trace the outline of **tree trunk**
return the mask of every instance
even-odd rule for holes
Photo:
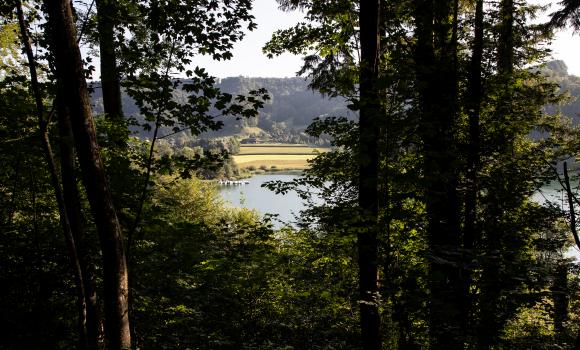
[[[359,18],[361,27],[360,32],[361,61],[360,76],[360,108],[359,131],[359,196],[358,201],[361,211],[362,220],[358,235],[360,309],[361,317],[361,330],[363,349],[368,350],[381,349],[380,326],[378,280],[377,234],[378,202],[378,145],[381,110],[377,83],[379,74],[380,48],[380,39],[379,22],[381,5],[379,0],[361,0]]]
[[[116,18],[116,1],[106,0],[96,0],[100,57],[101,84],[102,90],[104,110],[106,117],[112,121],[117,123],[113,131],[109,136],[111,144],[120,147],[125,147],[127,135],[125,128],[123,127],[124,123],[122,108],[121,92],[119,75],[117,65],[117,59],[115,51],[114,30],[114,18]]]
[[[461,322],[461,269],[457,188],[457,162],[455,158],[453,131],[455,126],[457,90],[455,18],[455,1],[443,1],[415,0],[416,34],[417,38],[416,55],[417,85],[421,118],[421,134],[423,143],[425,200],[428,223],[427,231],[429,246],[429,287],[431,295],[429,307],[430,343],[431,349],[463,349],[465,325]]]
[[[503,259],[501,242],[503,233],[497,229],[492,228],[487,230],[484,245],[484,257],[480,281],[480,291],[479,296],[480,312],[477,339],[479,349],[489,349],[497,342],[502,328],[506,320],[502,319],[499,300],[500,300],[503,286],[501,282],[500,267]],[[511,105],[513,99],[510,84],[514,68],[514,40],[513,36],[514,16],[515,9],[513,0],[501,0],[499,12],[500,17],[497,56],[498,86],[500,90],[500,96],[495,114],[495,118],[507,120],[512,112]],[[497,220],[506,208],[501,198],[495,198],[489,205],[489,217],[493,220]],[[500,152],[508,155],[513,152],[513,135],[506,132],[499,144]]]
[[[62,85],[64,95],[68,97],[65,102],[69,109],[76,148],[83,176],[84,184],[99,236],[103,260],[105,315],[105,332],[109,349],[129,349],[131,345],[128,312],[128,276],[121,229],[117,217],[97,143],[90,102],[79,48],[76,39],[76,32],[70,2],[66,0],[45,0],[45,7],[48,13],[48,22],[52,35],[52,46],[58,80]]]
[[[503,78],[509,78],[513,71],[514,45],[513,31],[514,21],[514,13],[515,9],[513,0],[502,0],[500,6],[500,12],[499,10],[500,20],[498,48],[498,73]]]
[[[574,195],[573,195],[568,173],[567,162],[564,162],[563,166],[564,176],[564,183],[568,201],[570,216],[570,226],[572,234],[578,249],[580,249],[580,238],[577,231],[576,224],[576,214],[574,208]]]
[[[470,293],[470,288],[472,281],[472,267],[475,256],[475,241],[479,236],[476,223],[478,183],[478,174],[480,163],[480,117],[481,103],[483,98],[482,79],[483,36],[484,32],[483,23],[484,16],[483,7],[483,0],[477,0],[475,16],[474,33],[466,99],[466,106],[468,115],[469,135],[466,171],[466,186],[464,215],[463,246],[465,254],[463,261],[464,269],[462,277],[463,283],[463,293],[462,319],[465,325],[470,325],[472,321],[470,315],[472,304]]]
[[[568,266],[566,260],[561,260],[556,268],[553,285],[551,289],[553,296],[554,309],[553,313],[554,331],[557,339],[561,341],[565,339],[565,331],[566,329],[564,324],[568,319],[569,298],[568,281]]]
[[[52,185],[55,195],[59,212],[59,216],[64,235],[69,257],[73,271],[75,284],[77,292],[78,327],[79,337],[79,349],[87,349],[86,311],[84,281],[81,267],[77,252],[76,245],[72,231],[63,195],[59,181],[57,168],[48,133],[49,121],[45,116],[41,93],[36,70],[36,63],[32,48],[28,34],[28,28],[25,21],[21,0],[17,0],[16,5],[21,37],[25,52],[27,56],[30,75],[31,91],[35,101],[41,143],[44,154],[49,170]]]
[[[87,342],[89,349],[98,349],[102,336],[102,323],[99,310],[93,274],[92,262],[87,247],[85,237],[85,232],[81,210],[82,206],[77,186],[77,181],[75,173],[75,167],[74,140],[70,123],[70,116],[62,97],[62,93],[59,93],[57,100],[57,110],[60,134],[60,149],[61,173],[63,188],[63,197],[68,215],[72,233],[76,244],[80,267],[82,272],[85,293]]]

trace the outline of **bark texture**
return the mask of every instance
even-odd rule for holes
[[[121,93],[120,83],[115,50],[114,29],[116,10],[115,2],[108,0],[96,0],[99,42],[100,56],[101,85],[102,89],[104,110],[107,118],[118,121],[123,121]],[[114,143],[124,143],[124,139],[123,135],[111,135],[115,137]]]
[[[45,7],[48,13],[48,21],[52,35],[52,47],[58,79],[66,98],[65,102],[71,115],[71,121],[77,153],[82,172],[84,184],[99,236],[103,261],[105,316],[105,333],[109,349],[129,349],[131,345],[128,311],[128,278],[126,261],[121,229],[115,210],[97,143],[90,102],[79,48],[76,39],[76,32],[70,2],[65,0],[45,0]]]
[[[82,206],[77,184],[74,145],[74,141],[70,119],[70,115],[62,97],[62,91],[57,98],[57,109],[60,137],[59,144],[60,152],[61,174],[63,190],[63,197],[72,232],[76,245],[79,263],[83,278],[85,304],[86,306],[86,322],[87,344],[89,349],[98,349],[103,339],[102,328],[102,321],[100,315],[94,279],[93,266],[87,246],[85,234],[85,227],[81,210]]]
[[[75,239],[72,230],[63,194],[59,180],[57,167],[49,137],[48,129],[50,122],[49,118],[45,114],[41,93],[36,70],[36,62],[28,33],[28,28],[25,20],[21,0],[16,0],[16,7],[22,43],[27,57],[30,75],[31,91],[35,101],[36,111],[42,148],[49,170],[51,182],[54,191],[59,212],[60,223],[62,227],[70,261],[72,266],[77,295],[78,328],[79,336],[79,349],[87,349],[86,308],[84,284],[84,279],[78,255]]]

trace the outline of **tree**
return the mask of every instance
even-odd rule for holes
[[[551,18],[549,24],[550,27],[557,28],[561,28],[565,27],[567,22],[569,22],[571,27],[576,31],[580,31],[580,1],[576,0],[562,0],[559,4],[563,7],[559,10],[551,14]]]
[[[466,257],[463,261],[464,271],[462,271],[463,288],[462,295],[464,299],[461,309],[463,323],[469,326],[473,302],[470,290],[473,276],[473,266],[472,262],[475,255],[475,241],[479,236],[477,219],[478,183],[478,174],[481,163],[481,135],[480,116],[484,95],[482,79],[482,71],[484,44],[484,0],[477,0],[475,10],[474,33],[472,44],[472,52],[470,60],[467,93],[465,104],[468,115],[468,133],[469,137],[467,154],[465,175],[467,188],[465,193],[464,206],[464,221],[462,242]]]
[[[457,189],[458,161],[456,157],[454,134],[457,110],[457,38],[455,34],[457,24],[456,5],[454,1],[415,1],[415,34],[417,41],[415,50],[416,62],[416,85],[418,92],[418,111],[421,116],[422,147],[424,160],[423,171],[426,212],[428,219],[427,235],[429,242],[430,338],[430,346],[435,349],[446,349],[463,348],[464,326],[461,320],[461,290],[459,252],[460,247],[458,194]]]
[[[359,6],[360,40],[361,61],[360,66],[360,88],[359,134],[359,193],[358,200],[361,211],[361,228],[357,235],[358,245],[360,302],[361,314],[361,332],[363,349],[381,349],[379,304],[380,300],[378,293],[378,263],[377,222],[379,209],[378,182],[379,163],[378,154],[379,125],[382,111],[380,106],[378,85],[380,61],[380,26],[381,10],[380,1],[361,1]]]
[[[64,1],[48,1],[44,4],[47,13],[51,36],[51,47],[54,56],[57,75],[63,94],[68,97],[65,102],[70,113],[74,139],[83,176],[83,180],[101,243],[104,276],[105,330],[109,348],[114,349],[129,349],[131,344],[128,309],[128,278],[124,247],[121,229],[112,200],[107,179],[97,143],[87,86],[84,76],[84,71],[77,39],[70,2]]]
[[[89,301],[86,294],[86,266],[79,256],[78,242],[80,234],[76,227],[71,222],[71,214],[75,214],[70,209],[70,202],[67,203],[65,196],[61,187],[56,163],[49,137],[50,115],[46,115],[37,74],[37,66],[35,57],[32,48],[28,32],[28,26],[25,20],[23,6],[21,0],[16,0],[15,4],[17,13],[20,30],[20,35],[28,61],[30,76],[31,95],[34,97],[39,128],[40,137],[46,161],[48,166],[52,184],[59,210],[59,215],[67,246],[69,256],[74,273],[77,292],[79,343],[79,348],[83,349],[87,347],[89,343],[87,337],[87,301]],[[93,338],[94,345],[96,348],[96,338]],[[73,216],[73,220],[78,217]]]
[[[81,209],[82,203],[77,184],[77,164],[70,116],[62,92],[56,99],[59,130],[59,142],[61,173],[63,191],[63,197],[78,257],[80,270],[83,278],[84,294],[86,309],[86,334],[88,349],[97,349],[103,338],[102,329],[103,324],[95,286],[94,263],[89,253],[89,246],[86,235],[86,227]]]
[[[122,108],[120,75],[117,60],[117,55],[115,51],[115,21],[119,20],[118,4],[109,0],[100,0],[95,2],[97,9],[97,18],[98,38],[100,57],[101,87],[102,88],[104,112],[116,127],[111,128],[113,134],[108,136],[113,140],[108,140],[114,145],[124,147],[126,142],[127,134]]]

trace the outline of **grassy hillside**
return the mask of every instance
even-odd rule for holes
[[[244,145],[240,147],[240,151],[237,155],[233,156],[234,161],[239,167],[252,170],[256,169],[269,170],[275,169],[280,170],[302,170],[308,168],[308,161],[316,156],[317,153],[330,151],[330,148],[314,148],[303,145],[275,144],[258,144],[256,145]]]

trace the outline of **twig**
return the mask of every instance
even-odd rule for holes
[[[95,0],[93,0],[90,5],[87,11],[87,13],[84,20],[78,35],[77,42],[77,44],[79,44],[81,40],[85,30],[87,26],[90,15],[90,14],[95,3]]]

